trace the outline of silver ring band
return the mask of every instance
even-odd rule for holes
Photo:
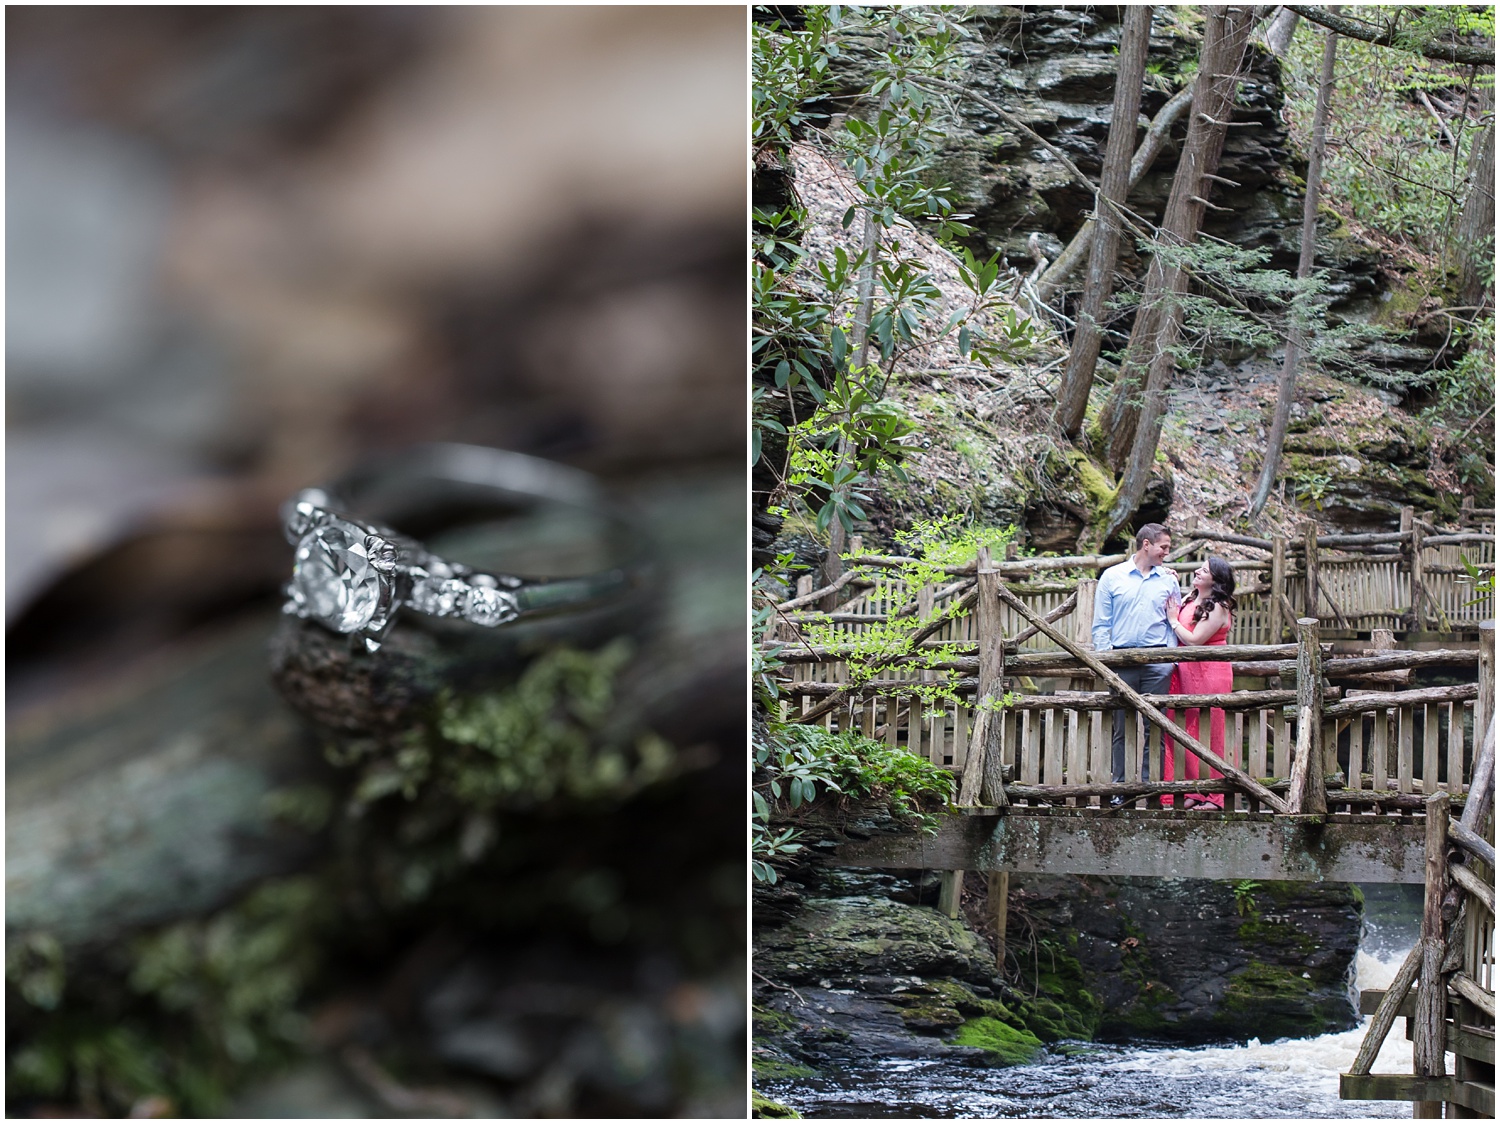
[[[283,611],[351,637],[355,645],[374,652],[404,608],[430,617],[455,618],[483,628],[495,628],[529,615],[584,608],[631,589],[642,567],[639,557],[627,557],[620,567],[582,577],[548,579],[484,572],[436,556],[414,538],[386,525],[413,516],[436,503],[512,508],[554,504],[586,510],[618,545],[629,529],[608,505],[597,483],[586,473],[534,457],[477,446],[434,443],[368,465],[328,487],[298,491],[280,510],[285,537],[296,547],[294,569]]]

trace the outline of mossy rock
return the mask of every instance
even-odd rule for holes
[[[952,1040],[953,1045],[979,1048],[986,1051],[992,1064],[1003,1066],[1025,1064],[1038,1060],[1044,1052],[1042,1042],[1029,1031],[1018,1029],[995,1018],[981,1016],[964,1023]]]
[[[1104,1015],[1102,1003],[1086,985],[1086,978],[1077,954],[1077,932],[1067,932],[1055,940],[1049,939],[1035,949],[1029,962],[1022,965],[1022,979],[1035,990],[1035,998],[1018,1007],[1020,1016],[1027,1028],[1041,1040],[1048,1043],[1066,1039],[1093,1039]]]
[[[866,975],[967,978],[987,981],[993,974],[993,956],[982,940],[959,921],[950,919],[930,908],[907,905],[882,898],[858,897],[812,900],[788,924],[762,933],[756,952],[757,966],[768,977],[793,983],[808,983]]]
[[[764,1096],[759,1091],[752,1089],[751,1118],[793,1119],[800,1118],[800,1114],[794,1109]]]
[[[752,1033],[756,1036],[767,1036],[790,1032],[796,1029],[797,1023],[792,1017],[785,1013],[760,1004],[752,1004]]]
[[[759,1046],[752,1051],[751,1067],[754,1080],[763,1082],[804,1079],[820,1076],[816,1069],[794,1062],[770,1047]]]

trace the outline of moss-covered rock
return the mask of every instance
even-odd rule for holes
[[[987,979],[993,972],[992,955],[982,940],[962,924],[933,910],[873,897],[854,897],[809,901],[803,911],[788,925],[763,932],[757,940],[756,966],[764,975],[793,984],[874,975]]]
[[[768,1098],[752,1088],[752,1095],[751,1114],[753,1118],[793,1119],[800,1118],[800,1114],[795,1109]]]
[[[984,1049],[996,1065],[1013,1065],[1024,1064],[1037,1060],[1043,1052],[1042,1042],[1028,1031],[1016,1028],[996,1018],[983,1016],[966,1021],[952,1040],[955,1045]]]

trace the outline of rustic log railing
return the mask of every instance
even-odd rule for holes
[[[1493,628],[1482,629],[1480,650],[1418,651],[1389,650],[1335,656],[1317,638],[1317,620],[1298,619],[1299,643],[1090,653],[1084,618],[1075,619],[1069,638],[1065,596],[1049,615],[1063,620],[1053,625],[1000,578],[1014,563],[996,561],[985,573],[999,591],[984,603],[985,633],[997,651],[986,670],[974,646],[947,644],[928,656],[891,658],[873,679],[851,685],[840,650],[781,641],[789,680],[783,682],[784,718],[858,731],[965,775],[965,803],[1099,807],[1114,796],[1157,808],[1183,793],[1226,794],[1225,810],[1410,814],[1439,789],[1461,801],[1476,754],[1475,736],[1494,714]],[[1085,689],[1036,694],[1020,676],[1067,677],[1073,688],[1092,688],[1113,667],[1145,662],[1174,663],[1206,659],[1229,660],[1238,672],[1296,681],[1300,690],[1238,691],[1215,697],[1137,696]],[[1435,666],[1478,669],[1477,683],[1419,690],[1369,690],[1408,678],[1412,668]],[[1184,771],[1189,755],[1204,759],[1214,709],[1223,714],[1225,761],[1241,781],[1211,778],[1205,766],[1191,782]],[[1111,709],[1126,707],[1126,785],[1111,783]],[[946,675],[953,697],[923,702],[923,684]],[[1015,642],[1031,635],[1052,642],[1052,651],[1029,651]],[[1202,743],[1183,738],[1183,720],[1194,711]],[[949,595],[976,601],[975,588],[954,582]],[[1091,582],[1085,578],[1074,591],[1074,600],[1092,602]],[[978,740],[990,745],[984,760],[972,757]],[[936,600],[929,592],[918,599],[924,611]],[[980,801],[980,778],[990,778]]]
[[[1238,583],[1235,637],[1245,643],[1278,643],[1289,637],[1295,618],[1314,615],[1322,624],[1351,630],[1470,629],[1495,615],[1495,596],[1478,593],[1463,561],[1484,572],[1495,569],[1495,537],[1492,527],[1428,532],[1431,525],[1407,508],[1398,532],[1263,539],[1244,535],[1189,531],[1187,543],[1169,556],[1168,565],[1186,579],[1199,563],[1213,542],[1262,550],[1268,557],[1231,559]],[[821,623],[856,634],[893,616],[915,613],[918,597],[890,572],[903,560],[884,556],[856,556],[849,563],[868,572],[856,580],[857,568],[847,571],[842,585],[859,591],[831,614],[808,610],[829,591],[806,589],[782,607],[790,624]],[[1086,635],[1093,602],[1065,572],[1092,572],[1125,559],[1125,555],[1008,559],[995,565],[1011,590],[1044,617],[1074,598],[1063,625],[1074,635]],[[932,605],[939,609],[973,594],[974,563],[946,568],[949,581],[932,591]],[[976,634],[973,613],[946,623],[931,636],[934,641],[973,645]],[[999,619],[1006,635],[1016,635],[1023,627],[1016,611],[1003,606]],[[1036,633],[1020,643],[1025,650],[1056,648],[1044,636]],[[1312,567],[1307,564],[1309,540],[1314,543]]]
[[[1361,1012],[1373,1015],[1365,1040],[1348,1072],[1340,1076],[1340,1096],[1347,1099],[1413,1100],[1415,1118],[1494,1118],[1495,1006],[1494,962],[1495,913],[1493,823],[1495,723],[1492,715],[1475,769],[1470,799],[1457,823],[1450,823],[1447,792],[1433,793],[1425,799],[1426,833],[1426,876],[1421,937],[1387,990],[1361,992]],[[1413,1048],[1413,1074],[1372,1074],[1370,1070],[1396,1018],[1404,1015]],[[1455,1073],[1447,1074],[1445,1051],[1455,1054]]]

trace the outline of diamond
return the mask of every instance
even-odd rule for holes
[[[470,587],[464,603],[463,618],[474,624],[491,627],[513,620],[520,614],[515,597],[497,589],[481,586]]]
[[[291,596],[299,611],[339,633],[352,633],[369,625],[381,604],[383,590],[383,576],[372,566],[367,552],[365,531],[337,520],[315,528],[303,537],[298,546],[292,581]]]
[[[450,616],[455,614],[468,588],[463,582],[455,579],[424,576],[414,582],[409,602],[418,611],[435,616]]]

